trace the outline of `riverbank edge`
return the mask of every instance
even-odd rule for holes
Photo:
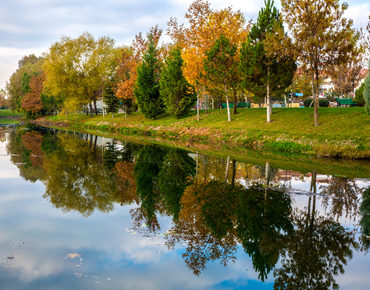
[[[354,140],[347,139],[327,140],[323,141],[322,136],[317,135],[315,139],[311,136],[299,135],[286,133],[282,134],[278,134],[267,131],[255,130],[227,130],[229,129],[220,130],[204,127],[188,128],[190,127],[157,126],[153,126],[141,124],[134,125],[130,124],[120,124],[102,121],[96,122],[89,120],[88,124],[69,120],[55,121],[45,118],[39,118],[29,122],[38,125],[48,127],[76,130],[80,129],[84,130],[89,129],[121,134],[128,136],[144,136],[159,137],[189,141],[197,141],[213,143],[220,143],[241,146],[246,146],[258,150],[272,149],[281,151],[299,153],[314,156],[320,158],[336,158],[347,159],[370,160],[370,147],[359,144]]]

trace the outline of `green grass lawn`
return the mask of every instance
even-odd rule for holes
[[[11,110],[5,109],[0,109],[0,117],[24,117],[24,114],[23,113],[19,113],[15,111],[16,112],[11,112]]]
[[[19,123],[19,119],[25,116],[23,115],[25,114],[16,112],[11,112],[11,110],[0,109],[0,124],[15,124]]]
[[[249,109],[239,109],[237,114],[232,116],[232,121],[227,123],[227,114],[226,110],[209,110],[208,114],[201,110],[201,120],[196,122],[196,111],[191,111],[190,116],[181,119],[177,119],[169,114],[164,114],[155,120],[147,119],[141,114],[137,113],[130,115],[125,119],[124,114],[115,114],[116,118],[112,119],[110,114],[104,118],[101,114],[92,118],[85,115],[74,117],[71,114],[69,117],[63,116],[49,117],[48,119],[59,121],[68,119],[73,122],[89,125],[95,125],[102,122],[118,126],[123,126],[128,125],[133,126],[137,125],[174,127],[207,128],[221,130],[234,130],[267,132],[271,134],[287,134],[313,136],[324,136],[331,139],[343,139],[343,137],[348,137],[352,138],[357,137],[369,139],[370,135],[370,116],[366,114],[363,108],[357,107],[349,108],[319,108],[319,127],[313,127],[313,108],[274,108],[271,123],[266,123],[266,109],[261,108]]]

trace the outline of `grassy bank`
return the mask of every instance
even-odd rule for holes
[[[23,117],[25,116],[21,113],[15,112],[11,112],[11,110],[0,109],[0,124],[15,124],[19,123],[19,119]]]
[[[196,112],[192,111],[189,117],[179,119],[165,114],[155,120],[146,119],[142,114],[136,113],[126,118],[123,114],[118,114],[113,120],[110,115],[104,118],[100,115],[91,118],[84,115],[47,117],[35,121],[40,124],[49,126],[78,128],[85,129],[94,129],[119,133],[127,135],[142,135],[174,138],[185,140],[205,141],[238,145],[246,145],[254,148],[267,149],[273,149],[310,154],[314,154],[320,157],[365,158],[370,158],[370,116],[366,115],[363,108],[319,108],[319,115],[320,126],[313,127],[313,108],[275,108],[272,117],[273,122],[266,124],[266,109],[240,109],[237,115],[232,116],[232,122],[227,122],[226,110],[212,110],[207,114],[202,112],[200,121],[196,121]]]

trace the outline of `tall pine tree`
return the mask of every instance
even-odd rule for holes
[[[149,42],[148,49],[143,56],[142,64],[138,67],[137,74],[137,79],[136,86],[134,92],[139,108],[146,118],[152,118],[154,119],[165,111],[162,99],[160,97],[159,86],[160,68],[160,64],[158,58],[158,51],[152,34],[150,34],[148,38]]]
[[[278,10],[273,6],[274,2],[270,0],[265,1],[265,6],[259,13],[257,21],[253,26],[247,38],[247,42],[243,43],[241,51],[241,56],[239,70],[243,78],[243,85],[245,89],[259,96],[265,95],[267,99],[267,122],[271,122],[271,115],[272,111],[271,100],[271,94],[279,95],[291,84],[296,68],[295,61],[289,57],[285,57],[280,55],[268,55],[266,51],[266,39],[269,34],[274,34],[276,29],[283,29]]]
[[[113,86],[114,86],[114,80],[110,80],[105,86],[104,92],[103,96],[104,102],[107,106],[106,111],[112,113],[112,118],[114,118],[114,113],[117,112],[120,105],[120,101],[118,97],[117,99]]]
[[[187,115],[192,107],[195,105],[196,99],[196,93],[194,87],[189,84],[185,78],[182,71],[183,61],[180,48],[177,47],[172,50],[171,51],[169,56],[166,60],[166,65],[163,69],[161,74],[160,85],[160,94],[162,99],[170,114],[176,116],[176,119]]]
[[[363,93],[364,98],[365,102],[365,109],[368,115],[370,115],[370,75],[368,75],[365,80],[365,87]]]

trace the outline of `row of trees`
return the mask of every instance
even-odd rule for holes
[[[299,89],[296,83],[304,83],[305,94],[312,94],[314,101],[314,123],[318,126],[318,94],[322,75],[331,75],[336,81],[337,90],[342,94],[359,81],[359,73],[364,62],[364,53],[369,51],[369,39],[354,29],[352,20],[343,17],[347,4],[339,4],[338,0],[283,0],[281,14],[274,6],[272,0],[267,0],[259,13],[256,23],[247,22],[241,11],[235,11],[230,7],[213,11],[207,1],[197,0],[190,5],[185,17],[190,25],[179,24],[176,18],[169,19],[167,32],[173,42],[159,44],[163,31],[157,27],[152,28],[145,39],[141,33],[136,36],[131,46],[116,47],[113,39],[105,36],[97,39],[87,32],[75,39],[63,36],[61,41],[54,43],[40,59],[33,55],[23,58],[7,85],[12,110],[22,108],[31,115],[44,111],[64,110],[74,112],[88,105],[91,117],[97,100],[103,100],[108,106],[108,111],[115,112],[120,105],[130,112],[135,111],[137,105],[147,118],[155,118],[166,110],[177,117],[185,116],[195,102],[197,95],[198,121],[199,117],[199,97],[211,95],[219,100],[225,100],[227,105],[228,121],[231,121],[229,98],[233,97],[235,115],[238,99],[248,96],[256,100],[266,98],[267,108],[267,122],[271,121],[272,108],[271,96],[280,97],[288,90]]]

